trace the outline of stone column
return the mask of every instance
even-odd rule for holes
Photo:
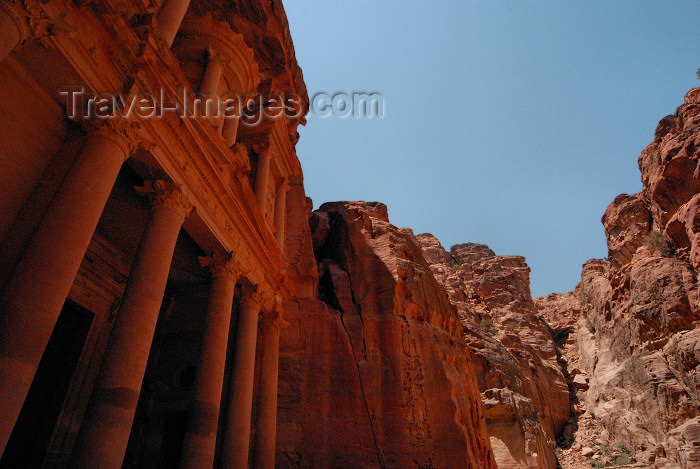
[[[117,317],[111,333],[91,398],[79,432],[70,467],[78,469],[117,469],[121,468],[137,404],[174,251],[180,228],[191,207],[185,196],[175,185],[162,181],[150,181],[140,192],[146,193],[151,201],[151,211],[125,290]]]
[[[43,218],[8,282],[0,302],[0,420],[0,454],[4,450],[33,379],[43,353],[74,280],[122,164],[131,152],[128,139],[107,127],[102,127],[92,133],[45,212]]]
[[[258,317],[262,296],[260,290],[246,294],[241,304],[236,334],[236,338],[229,391],[230,395],[221,465],[222,469],[239,469],[248,467],[248,462],[254,380],[255,357]]]
[[[200,86],[200,93],[205,95],[205,103],[204,107],[206,115],[210,122],[215,123],[216,118],[219,114],[219,108],[214,113],[214,107],[218,107],[220,103],[214,96],[218,91],[219,84],[223,73],[223,66],[220,59],[214,52],[210,50],[208,60]]]
[[[217,431],[226,360],[229,328],[232,312],[235,286],[241,270],[234,258],[230,254],[222,257],[215,256],[210,266],[212,273],[212,282],[199,362],[194,384],[195,393],[188,420],[180,465],[181,469],[211,469],[214,464]]]
[[[286,194],[289,188],[289,187],[286,177],[278,187],[275,202],[275,225],[277,242],[284,252],[285,246],[286,209]]]
[[[189,6],[190,0],[165,0],[157,15],[157,19],[162,38],[168,47],[171,46],[187,11]]]
[[[217,92],[222,75],[223,69],[222,63],[220,59],[213,51],[209,51],[207,65],[200,84],[200,92],[206,94],[212,94]]]
[[[254,449],[255,469],[274,469],[275,463],[278,382],[279,348],[280,330],[283,324],[279,305],[274,311],[262,314],[261,321],[263,337],[262,344],[262,353],[260,371],[259,405],[256,426],[256,432]]]
[[[30,33],[28,23],[24,17],[21,5],[18,0],[0,0],[0,61],[4,60],[11,51],[29,37]]]
[[[222,135],[226,143],[230,147],[236,143],[237,133],[240,117],[237,116],[225,117],[223,128],[222,131]]]
[[[270,169],[270,152],[269,148],[266,148],[259,153],[256,177],[256,200],[260,211],[264,220],[266,215],[267,193]]]

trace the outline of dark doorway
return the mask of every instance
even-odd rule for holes
[[[163,468],[175,468],[179,467],[180,457],[184,440],[187,420],[187,412],[173,412],[166,415],[166,426],[164,434],[163,449]]]
[[[78,361],[87,337],[93,318],[93,314],[71,302],[67,302],[61,312],[45,350],[25,401],[0,463],[0,469],[38,469],[42,466],[53,431],[60,413]]]

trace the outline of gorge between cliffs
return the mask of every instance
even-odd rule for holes
[[[569,28],[535,4],[523,18],[513,2],[483,16],[459,7],[462,3],[394,5],[384,2],[344,2],[332,15],[319,6],[275,0],[0,0],[0,469],[594,469],[607,468],[700,469],[700,86],[679,97],[676,111],[662,119],[638,159],[642,192],[620,195],[600,209],[608,257],[586,261],[572,290],[533,299],[527,259],[468,241],[445,247],[436,236],[393,225],[387,205],[376,201],[311,201],[304,183],[299,126],[312,125],[319,94],[338,119],[350,117],[350,94],[309,93],[297,56],[284,3],[297,9],[298,30],[317,42],[328,42],[327,54],[309,51],[307,78],[343,62],[356,86],[366,86],[354,71],[412,81],[414,88],[387,86],[398,119],[382,121],[365,134],[349,131],[353,143],[374,134],[385,146],[351,147],[319,127],[334,173],[361,194],[360,180],[347,173],[347,162],[388,194],[396,180],[420,199],[431,169],[442,188],[473,188],[463,168],[450,167],[451,180],[433,154],[470,150],[475,157],[492,157],[498,174],[502,150],[492,142],[525,133],[529,139],[512,141],[521,166],[511,168],[519,181],[539,186],[519,170],[535,162],[519,151],[556,133],[547,146],[527,148],[551,161],[568,150],[570,122],[530,87],[508,89],[515,79],[535,84],[548,99],[585,99],[593,92],[565,79],[556,93],[543,80],[508,76],[528,58],[510,43],[528,42],[538,69],[575,71],[552,52],[574,56],[558,43]],[[624,32],[624,50],[617,51],[593,26],[636,27],[647,41],[635,49],[640,51],[657,38],[631,16],[642,14],[657,26],[656,9],[620,7],[617,23],[600,7],[580,16],[568,3],[560,14],[576,19],[589,36],[571,36],[590,59],[609,67],[597,54],[606,48],[667,72],[660,61],[637,59]],[[483,46],[501,29],[513,34],[500,41],[515,60]],[[376,93],[358,92],[368,117],[380,116]],[[534,98],[548,119],[525,113],[526,101],[508,102],[511,96]],[[519,237],[526,228],[499,210],[491,211],[512,225],[499,233]],[[497,73],[511,81],[484,93],[479,81]],[[496,71],[477,76],[478,64],[468,52],[478,52]],[[310,150],[307,183],[315,172],[329,176]],[[349,54],[330,41],[368,40]],[[535,223],[546,224],[511,199],[517,187],[503,198]],[[540,41],[538,22],[544,18],[555,40]],[[383,156],[387,174],[358,158]],[[626,88],[612,105],[627,118]],[[448,224],[470,219],[442,206]],[[358,25],[345,18],[350,4],[363,19]],[[625,132],[603,120],[594,124],[617,135]],[[487,18],[496,22],[483,34],[473,27]],[[654,53],[669,55],[664,42],[653,42]],[[368,14],[368,4],[381,5],[385,14]],[[479,93],[486,111],[467,100]],[[669,21],[668,31],[691,29]],[[543,134],[522,127],[525,118]],[[599,39],[597,50],[581,37]],[[376,47],[376,65],[365,51]],[[548,127],[556,119],[569,128]],[[693,17],[680,8],[675,16]]]
[[[700,87],[690,91],[676,113],[661,119],[652,142],[638,158],[643,185],[642,193],[617,196],[601,217],[608,244],[608,258],[587,260],[575,291],[532,299],[529,286],[529,268],[522,256],[497,255],[485,245],[466,243],[444,248],[434,236],[391,225],[386,205],[376,202],[332,202],[315,209],[307,198],[308,227],[298,226],[298,240],[308,255],[297,275],[318,295],[285,316],[293,333],[282,337],[280,356],[280,434],[277,441],[285,467],[412,467],[530,469],[626,467],[633,468],[700,468],[700,301],[697,270],[700,266]]]

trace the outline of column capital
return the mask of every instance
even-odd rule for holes
[[[18,45],[30,40],[36,40],[45,38],[51,36],[59,36],[74,33],[78,30],[75,25],[70,23],[66,15],[51,17],[44,11],[42,5],[49,2],[46,0],[0,0],[0,10],[6,13],[11,19],[17,28],[19,35]]]
[[[256,141],[256,142],[252,144],[252,148],[255,153],[260,157],[264,154],[268,154],[268,153],[270,149],[270,139],[266,139],[261,141]]]
[[[289,179],[286,177],[282,177],[282,178],[278,186],[278,190],[285,192],[289,192],[290,186]]]
[[[290,324],[282,318],[281,308],[277,307],[270,311],[265,311],[260,314],[259,324],[263,331],[268,330],[273,327],[280,330]]]
[[[207,52],[208,58],[211,61],[220,63],[224,67],[230,66],[233,59],[231,53],[226,51],[222,48],[215,45],[210,44],[207,48]]]
[[[213,278],[226,278],[231,280],[235,283],[241,275],[243,271],[243,267],[240,261],[236,258],[232,252],[225,254],[220,254],[216,252],[210,257],[199,257],[200,264],[209,268]]]
[[[260,285],[257,285],[257,287],[252,287],[245,289],[242,293],[242,301],[247,305],[262,309],[267,301],[268,301],[270,296],[269,292]]]
[[[138,123],[130,121],[126,119],[93,119],[87,121],[85,126],[90,136],[96,135],[109,140],[118,145],[124,152],[126,160],[137,148],[146,146],[136,131],[139,127]]]
[[[144,182],[144,186],[136,188],[137,192],[149,198],[152,212],[161,208],[167,210],[171,211],[185,218],[189,215],[193,207],[188,198],[176,184],[162,180],[149,180]]]

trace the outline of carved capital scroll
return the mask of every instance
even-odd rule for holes
[[[17,0],[0,0],[0,9],[8,14],[19,30],[20,36],[20,44],[33,36],[33,33],[30,20],[30,14],[23,1]]]
[[[271,311],[265,311],[261,313],[260,317],[259,324],[263,331],[268,330],[273,327],[280,330],[289,324],[283,320],[281,311],[277,307]]]
[[[226,278],[236,282],[243,272],[243,267],[239,260],[235,257],[233,253],[221,254],[215,252],[211,257],[199,257],[200,262],[203,266],[207,266],[210,270],[213,278]]]
[[[137,133],[139,127],[138,123],[130,121],[126,119],[91,119],[86,122],[87,131],[91,135],[97,135],[109,140],[121,147],[127,159],[137,148],[148,148],[148,143],[143,141]]]
[[[143,187],[136,187],[137,192],[148,197],[151,207],[151,212],[162,208],[178,214],[185,218],[189,215],[193,207],[189,200],[179,187],[173,183],[161,180],[150,180],[145,182]]]

